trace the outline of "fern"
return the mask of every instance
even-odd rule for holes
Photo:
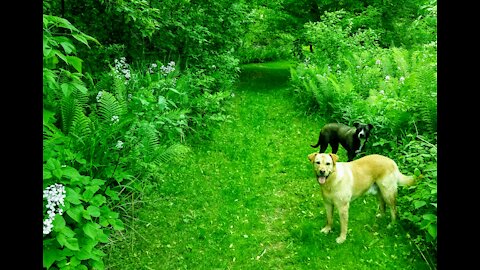
[[[169,163],[175,161],[179,161],[183,158],[185,158],[185,155],[189,153],[191,150],[189,147],[181,144],[174,144],[164,149],[162,149],[162,150],[157,156],[154,161],[155,164],[160,165]]]
[[[115,97],[120,104],[120,106],[126,108],[127,106],[127,89],[125,84],[125,80],[121,79],[116,76],[114,76],[114,83],[113,85],[114,89]]]
[[[74,136],[82,142],[92,134],[92,130],[91,127],[92,123],[91,120],[80,111],[79,111],[75,114],[74,119],[72,125],[70,129],[70,134]]]
[[[82,110],[76,99],[72,96],[67,96],[69,97],[64,97],[61,102],[61,111],[62,129],[65,134],[69,134],[70,129],[73,123],[75,115],[79,113],[81,113]]]
[[[410,72],[409,71],[409,64],[408,64],[406,59],[408,59],[408,51],[397,48],[392,48],[392,50],[393,58],[398,68],[402,71],[406,73]]]
[[[110,122],[114,120],[114,116],[119,117],[125,114],[126,112],[126,108],[125,103],[119,102],[111,93],[104,91],[100,91],[101,95],[99,99],[99,116],[105,121]]]

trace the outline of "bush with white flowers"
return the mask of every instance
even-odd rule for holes
[[[43,192],[43,198],[47,200],[47,205],[46,205],[48,217],[44,220],[43,225],[43,234],[49,234],[53,227],[52,223],[54,219],[56,214],[62,215],[64,210],[60,207],[64,205],[64,201],[66,194],[65,187],[60,184],[53,184],[46,188]]]

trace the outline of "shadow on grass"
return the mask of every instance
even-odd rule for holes
[[[274,90],[280,88],[287,87],[290,79],[290,68],[293,64],[291,62],[283,61],[285,62],[263,63],[242,65],[241,70],[240,77],[238,85],[237,84],[238,89],[247,89],[250,91],[257,91]]]

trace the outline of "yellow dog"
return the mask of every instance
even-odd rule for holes
[[[397,185],[410,185],[414,184],[414,180],[413,176],[406,176],[401,173],[393,160],[387,157],[375,154],[366,156],[350,162],[337,162],[339,157],[335,154],[313,153],[307,156],[313,166],[317,180],[321,187],[324,205],[326,209],[327,224],[320,232],[327,233],[331,231],[333,220],[333,210],[335,206],[339,212],[341,230],[340,236],[336,238],[336,243],[341,243],[345,241],[347,232],[349,206],[350,202],[368,191],[376,193],[379,200],[381,214],[385,213],[385,204],[389,205],[391,216],[392,225],[395,221],[396,217],[396,205]]]

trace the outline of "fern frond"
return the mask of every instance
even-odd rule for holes
[[[114,76],[114,81],[113,85],[114,89],[114,95],[117,100],[121,105],[121,106],[126,108],[127,106],[127,89],[124,80]]]
[[[124,115],[126,111],[126,108],[124,104],[118,101],[115,97],[115,96],[110,93],[105,91],[101,91],[101,96],[99,100],[99,111],[98,111],[101,118],[106,121],[112,121],[113,117],[116,116],[118,117]]]
[[[181,159],[185,158],[185,155],[189,153],[191,150],[189,147],[181,144],[174,144],[165,149],[155,158],[154,163],[158,165],[166,164],[172,162],[176,161],[180,161]]]
[[[147,163],[151,162],[155,159],[157,150],[160,146],[160,142],[157,130],[149,123],[140,123],[138,127],[135,132],[135,136],[138,140],[135,145],[135,152],[140,153],[143,157],[143,161]]]
[[[72,97],[76,100],[78,105],[83,109],[86,107],[89,102],[89,99],[88,94],[84,93],[77,89],[75,89],[72,93]]]
[[[61,117],[62,129],[65,134],[69,134],[70,129],[72,125],[74,118],[77,113],[81,112],[81,108],[78,104],[78,102],[71,94],[70,96],[64,97],[61,102]]]
[[[409,64],[407,63],[407,59],[409,59],[408,54],[408,50],[404,50],[397,48],[392,48],[393,58],[397,66],[401,70],[406,73],[409,72]]]
[[[79,140],[84,141],[84,139],[88,137],[92,134],[91,125],[92,124],[90,119],[86,116],[85,116],[83,112],[79,111],[76,111],[78,112],[74,115],[74,119],[72,125],[70,129],[70,134],[71,134],[78,138]]]

